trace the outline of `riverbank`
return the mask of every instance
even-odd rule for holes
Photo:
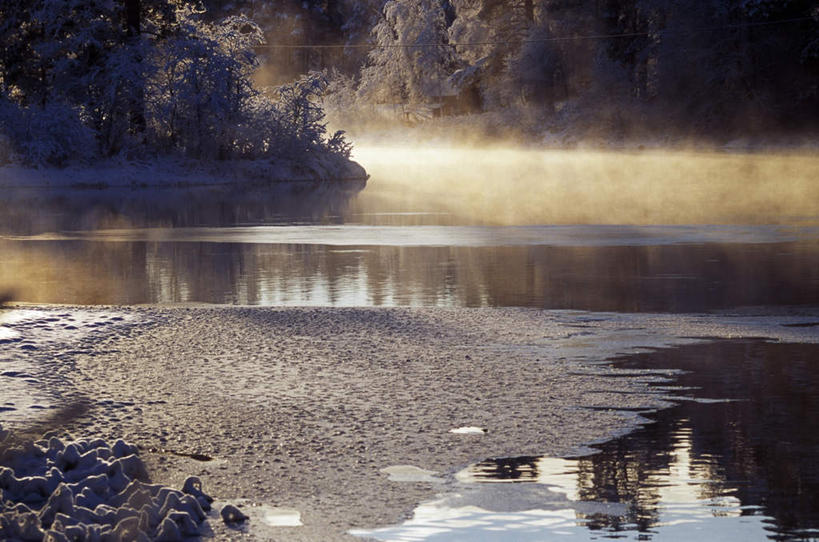
[[[224,161],[210,161],[190,160],[168,157],[149,160],[127,160],[120,158],[104,160],[90,164],[71,164],[63,168],[51,167],[29,167],[17,164],[0,164],[0,189],[65,188],[158,188],[232,185],[251,186],[285,183],[367,181],[368,173],[357,163],[335,154],[313,155],[309,161],[232,160]]]
[[[217,504],[244,499],[262,505],[297,510],[303,527],[274,527],[253,519],[241,539],[350,540],[349,529],[393,525],[424,500],[441,491],[448,475],[469,463],[489,457],[577,453],[586,444],[627,432],[643,420],[631,410],[667,405],[663,397],[648,392],[649,384],[664,376],[650,373],[634,378],[609,378],[618,372],[596,363],[621,353],[705,340],[709,337],[766,337],[787,342],[816,342],[815,331],[799,325],[816,321],[816,311],[770,315],[764,311],[705,316],[641,315],[509,309],[275,309],[216,307],[25,307],[29,315],[6,324],[8,341],[3,362],[25,363],[26,386],[39,389],[56,403],[79,402],[88,405],[88,412],[65,427],[77,437],[123,438],[138,445],[153,481],[179,488],[187,475],[199,476]],[[439,473],[443,481],[393,482],[381,469],[406,464]],[[240,537],[216,521],[209,522],[217,540]],[[486,429],[486,433],[456,434],[450,430],[470,426]]]

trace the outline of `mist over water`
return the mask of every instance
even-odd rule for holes
[[[540,150],[510,147],[461,147],[431,142],[425,145],[358,145],[353,157],[365,166],[371,176],[369,186],[354,203],[353,209],[364,213],[379,210],[444,212],[425,221],[502,225],[547,224],[775,224],[815,222],[819,214],[819,157],[814,153],[799,154],[700,152],[652,150],[628,152],[589,150]]]

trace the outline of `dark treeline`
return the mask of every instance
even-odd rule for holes
[[[326,80],[314,75],[302,77],[276,89],[258,89],[251,77],[260,64],[254,48],[265,40],[263,30],[251,19],[241,15],[209,16],[201,4],[171,0],[1,0],[0,5],[0,162],[19,161],[31,164],[60,164],[80,158],[92,159],[117,155],[133,158],[160,153],[197,159],[255,159],[327,162],[327,156],[346,158],[350,150],[340,134],[326,138],[323,112],[314,99],[326,88]]]
[[[525,110],[528,117],[535,111],[538,123],[559,127],[606,126],[609,135],[664,133],[685,136],[777,135],[810,132],[817,127],[819,104],[819,10],[812,0],[412,0],[231,1],[209,0],[210,7],[218,12],[255,14],[265,30],[268,45],[262,50],[270,62],[269,78],[280,81],[309,70],[336,69],[343,73],[334,81],[342,108],[353,102],[373,104],[439,104],[433,113],[448,114]],[[340,44],[347,48],[284,48],[279,45]]]

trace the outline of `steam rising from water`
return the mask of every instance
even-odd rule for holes
[[[585,150],[531,150],[508,148],[482,148],[436,147],[431,144],[427,146],[356,146],[354,156],[371,174],[370,183],[359,199],[360,210],[425,211],[434,210],[454,215],[452,221],[482,224],[772,224],[815,222],[819,214],[819,157],[815,154],[740,154],[650,150],[637,153]]]

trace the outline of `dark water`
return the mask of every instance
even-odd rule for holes
[[[0,288],[12,289],[20,301],[51,303],[112,304],[184,302],[261,305],[379,306],[384,305],[504,306],[639,312],[694,312],[750,305],[819,305],[819,231],[814,227],[752,226],[530,226],[496,226],[477,224],[436,209],[433,201],[428,209],[390,207],[386,210],[370,208],[359,200],[360,185],[330,186],[293,185],[278,191],[232,192],[223,187],[146,193],[108,190],[65,191],[57,194],[23,193],[7,194],[0,208]]]
[[[785,344],[757,341],[722,341],[639,355],[615,361],[621,368],[680,369],[687,371],[676,380],[678,385],[698,388],[691,396],[702,399],[717,399],[723,402],[684,401],[678,406],[654,415],[657,422],[636,433],[601,447],[602,453],[588,459],[588,472],[601,483],[588,494],[589,498],[626,500],[635,503],[635,518],[650,526],[655,500],[637,498],[640,475],[668,468],[668,460],[682,434],[690,443],[691,464],[709,478],[710,495],[731,495],[747,506],[758,507],[762,514],[770,517],[771,532],[784,538],[815,539],[819,536],[819,405],[819,345]],[[635,471],[637,478],[623,475]]]
[[[397,528],[374,531],[378,538],[394,540],[583,540],[606,539],[651,540],[765,540],[819,540],[819,396],[819,345],[726,340],[662,350],[615,359],[614,365],[624,369],[683,369],[673,384],[680,387],[678,405],[648,416],[653,422],[634,432],[596,447],[599,453],[575,458],[524,457],[495,458],[474,464],[455,475],[462,484],[453,496],[420,508],[427,518]],[[515,486],[519,503],[509,506],[509,487]],[[421,536],[423,530],[442,529],[446,536]]]

